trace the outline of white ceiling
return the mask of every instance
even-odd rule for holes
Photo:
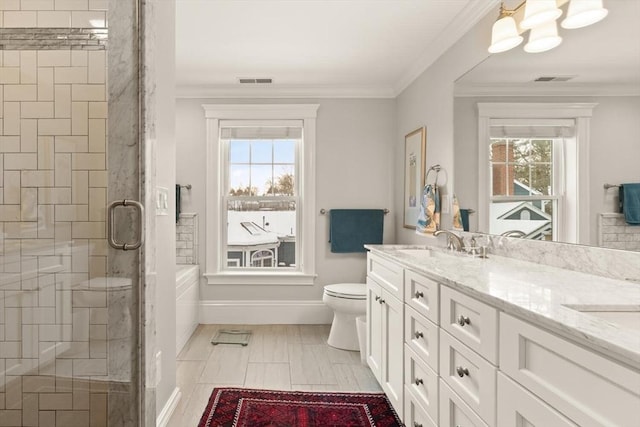
[[[253,93],[262,88],[254,86],[248,89],[237,82],[238,78],[273,78],[274,83],[267,90],[293,95],[328,93],[358,96],[394,96],[408,84],[490,10],[497,10],[497,0],[177,0],[176,23],[176,77],[179,94],[241,94],[243,90]]]
[[[493,55],[458,80],[459,86],[483,85],[487,87],[492,85],[504,87],[526,85],[535,86],[539,89],[545,85],[570,87],[574,86],[591,87],[619,87],[623,91],[632,86],[637,93],[640,83],[640,0],[605,0],[604,5],[610,12],[603,21],[582,29],[568,30],[559,27],[559,35],[564,39],[560,46],[550,51],[537,54],[529,54],[523,51],[522,46],[526,43],[527,33],[523,45],[507,52]],[[541,76],[576,76],[566,83],[553,82],[549,83],[531,83],[534,79]]]

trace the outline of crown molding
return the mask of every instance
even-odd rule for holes
[[[640,96],[640,86],[631,84],[588,84],[564,83],[556,84],[552,82],[545,83],[528,83],[524,84],[516,83],[465,84],[456,84],[454,90],[454,97],[466,97],[525,96]]]
[[[176,98],[211,98],[234,99],[275,99],[284,98],[289,99],[312,98],[395,98],[395,93],[392,87],[376,86],[356,86],[352,87],[323,85],[323,86],[289,85],[273,85],[244,87],[237,85],[185,85],[176,87]]]
[[[497,8],[500,4],[500,0],[484,0],[482,1],[474,0],[446,26],[445,31],[441,32],[439,36],[434,39],[422,53],[419,58],[401,77],[394,86],[396,96],[402,92],[444,53],[469,31],[488,13],[493,10],[497,12]]]

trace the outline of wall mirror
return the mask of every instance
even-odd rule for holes
[[[480,212],[470,217],[470,231],[497,234],[515,230],[523,232],[527,238],[601,246],[629,250],[640,250],[640,227],[631,228],[618,218],[618,188],[605,186],[640,181],[640,119],[640,25],[640,1],[604,1],[609,14],[603,21],[581,29],[570,30],[559,28],[563,43],[551,51],[535,54],[525,53],[521,45],[507,52],[492,55],[456,80],[454,107],[454,191],[462,208],[470,208]],[[500,104],[548,106],[550,112],[555,105],[592,106],[592,115],[583,120],[560,114],[523,114],[520,119],[514,112],[489,118],[489,137],[481,138],[479,106]],[[512,201],[516,195],[527,195],[530,200]],[[505,6],[513,8],[520,2],[507,1]],[[495,221],[503,221],[500,227],[495,227]],[[587,139],[588,145],[581,145]]]

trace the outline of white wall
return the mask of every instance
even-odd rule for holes
[[[161,372],[157,373],[161,379],[156,388],[156,410],[159,415],[176,386],[176,292],[175,269],[175,179],[176,173],[175,156],[176,150],[175,125],[175,0],[155,2],[156,45],[155,67],[154,71],[156,79],[155,105],[157,150],[156,179],[157,186],[169,188],[169,215],[156,217],[156,246],[157,272],[156,295],[156,349],[162,352],[162,363]]]
[[[394,156],[395,122],[395,101],[387,99],[361,99],[249,100],[179,99],[176,108],[177,180],[180,184],[192,184],[192,191],[182,193],[182,212],[198,212],[200,219],[200,242],[205,242],[205,156],[206,131],[203,104],[224,103],[318,103],[316,157],[317,178],[316,209],[347,208],[387,208],[391,210],[385,220],[384,243],[395,243],[394,222],[402,218],[402,211],[393,208],[393,166],[390,160]],[[316,266],[318,276],[313,286],[232,286],[202,284],[200,300],[321,300],[322,286],[331,283],[349,281],[364,283],[366,272],[366,254],[331,254],[328,243],[328,216],[322,216],[318,214],[316,225]],[[203,271],[205,264],[205,245],[201,244],[199,262]]]
[[[463,97],[455,99],[455,191],[462,207],[478,208],[478,187],[477,183],[478,169],[477,102],[580,102],[597,103],[591,121],[590,149],[589,153],[590,197],[589,221],[590,227],[590,244],[597,245],[597,217],[599,213],[617,212],[617,189],[603,190],[603,183],[615,184],[640,181],[640,168],[637,163],[640,158],[640,96],[620,97],[586,97]],[[477,230],[477,215],[471,215],[470,220],[470,230]]]
[[[410,132],[422,126],[426,126],[427,151],[426,156],[426,167],[439,163],[443,168],[439,182],[442,194],[450,200],[454,186],[454,105],[453,90],[455,80],[488,56],[487,49],[492,25],[495,20],[495,13],[490,13],[483,19],[398,96],[396,113],[397,121],[397,129],[393,149],[395,159],[394,204],[396,212],[402,212],[404,180],[403,172],[404,136]],[[398,214],[395,218],[397,243],[431,244],[434,238],[415,235],[414,230],[403,228],[403,218]],[[451,214],[442,214],[441,228],[451,228]]]

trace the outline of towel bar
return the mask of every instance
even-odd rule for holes
[[[186,188],[187,190],[191,190],[192,186],[191,184],[186,184],[188,185],[180,185],[180,188]]]
[[[620,185],[616,185],[608,184],[605,183],[604,185],[604,189],[607,190],[607,189],[621,187]]]
[[[319,210],[321,215],[325,215],[327,212],[327,210],[323,208]],[[389,209],[384,209],[384,213],[385,215],[389,213],[390,212]]]

